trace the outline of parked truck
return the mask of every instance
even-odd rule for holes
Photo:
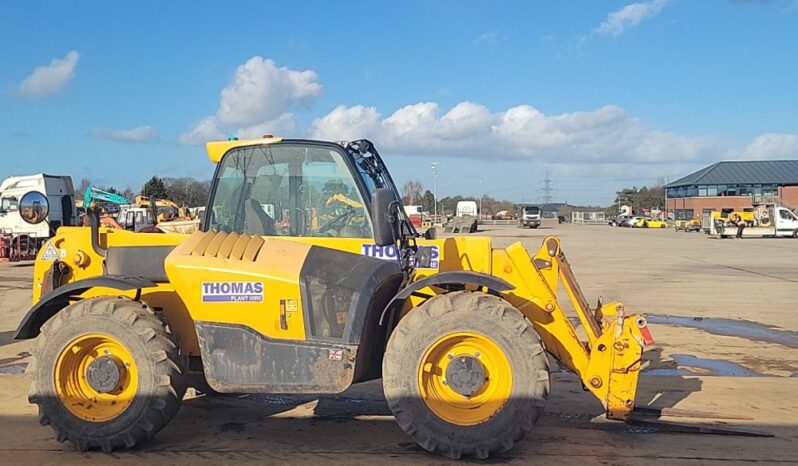
[[[479,209],[476,201],[459,201],[456,206],[456,216],[454,222],[465,226],[469,233],[477,232],[478,228],[478,223]]]
[[[541,223],[541,209],[537,206],[530,205],[522,206],[521,211],[519,217],[519,228],[538,228]]]
[[[798,218],[795,213],[785,207],[775,205],[761,206],[755,210],[753,219],[750,225],[743,229],[743,237],[747,238],[760,237],[787,237],[798,238]],[[722,238],[731,237],[735,235],[738,227],[728,222],[713,218],[711,225],[710,234]],[[750,222],[744,218],[747,224]]]
[[[52,236],[59,227],[74,225],[76,220],[76,212],[74,204],[74,190],[71,177],[67,176],[56,176],[41,173],[32,175],[8,177],[0,183],[0,231],[6,248],[11,244],[20,242],[21,238],[29,239],[35,249],[48,238]],[[20,214],[19,200],[27,193],[32,191],[39,192],[46,196],[50,208],[45,220],[35,225],[24,222]]]

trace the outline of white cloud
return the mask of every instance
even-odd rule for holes
[[[602,22],[596,30],[599,34],[606,35],[619,36],[626,30],[637,25],[643,20],[659,13],[666,4],[668,0],[653,0],[646,2],[629,4],[620,9],[609,14],[604,22]]]
[[[284,67],[277,67],[272,60],[256,56],[237,68],[233,82],[221,91],[221,101],[217,115],[221,124],[232,125],[248,125],[277,117],[298,103],[305,103],[310,101],[321,92],[322,86],[317,81],[317,74],[313,71],[297,71]]]
[[[222,90],[217,114],[200,119],[192,128],[180,137],[180,141],[186,144],[199,144],[222,137],[225,133],[250,136],[296,130],[296,122],[290,111],[298,106],[310,104],[323,88],[315,72],[310,70],[299,71],[277,66],[274,61],[256,55],[237,68],[231,83]]]
[[[61,92],[73,78],[79,58],[79,53],[73,50],[67,53],[63,59],[59,58],[52,59],[49,65],[36,67],[31,74],[22,81],[19,87],[19,95],[30,98],[40,98],[49,96]]]
[[[744,150],[732,153],[732,158],[761,160],[770,159],[795,159],[798,155],[798,135],[783,133],[764,133],[753,140]]]
[[[383,118],[374,107],[356,106],[338,106],[331,112],[313,122],[312,137],[334,140],[366,137],[378,141],[383,151],[411,155],[436,155],[461,157],[503,159],[507,160],[529,158],[551,163],[608,163],[612,162],[645,163],[692,161],[724,150],[722,143],[714,137],[690,137],[651,128],[630,115],[619,107],[608,105],[592,111],[546,115],[530,105],[519,105],[494,114],[485,106],[465,101],[442,114],[437,103],[425,102],[406,106]]]
[[[158,141],[159,137],[158,133],[152,126],[141,126],[129,129],[108,129],[100,128],[93,130],[90,134],[91,138],[127,143],[145,143]]]
[[[369,107],[358,105],[350,107],[340,105],[324,116],[313,121],[312,137],[324,140],[353,140],[363,138],[375,138],[379,133],[380,116],[375,107]]]
[[[188,131],[184,133],[179,137],[179,141],[184,144],[191,145],[202,145],[209,141],[220,140],[225,137],[224,133],[218,128],[216,117],[212,116],[208,116],[200,120]]]

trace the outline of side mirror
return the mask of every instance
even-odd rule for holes
[[[31,191],[23,195],[19,203],[19,212],[22,219],[27,223],[35,225],[45,221],[49,211],[49,202],[47,197],[43,194],[37,191]]]
[[[398,208],[398,202],[392,190],[388,188],[378,188],[372,192],[371,200],[372,218],[374,232],[375,244],[380,247],[395,244],[399,236],[398,225],[399,220],[396,211]]]
[[[430,227],[425,231],[423,235],[424,239],[428,239],[429,240],[433,239],[437,239],[437,231],[435,227]]]

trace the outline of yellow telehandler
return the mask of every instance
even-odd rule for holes
[[[209,159],[217,165],[202,229],[194,234],[146,234],[100,227],[95,212],[90,212],[91,227],[62,227],[44,246],[35,263],[33,305],[15,332],[18,339],[38,338],[29,372],[33,380],[29,400],[39,406],[41,424],[53,426],[58,440],[72,442],[79,450],[129,448],[159,432],[176,413],[187,386],[201,382],[222,393],[340,393],[356,382],[382,378],[385,397],[400,427],[425,449],[454,459],[465,455],[481,458],[509,449],[531,429],[541,413],[550,388],[548,354],[579,376],[586,389],[602,403],[609,419],[627,420],[632,413],[644,346],[653,343],[644,316],[629,313],[619,301],[588,307],[557,237],[546,237],[538,250],[529,252],[519,243],[495,249],[487,237],[432,238],[418,235],[404,213],[399,193],[375,147],[367,140],[338,143],[270,137],[207,143]],[[574,328],[557,296],[561,288],[568,297],[583,330]],[[47,209],[47,197],[33,192],[20,203]]]

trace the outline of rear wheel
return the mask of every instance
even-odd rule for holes
[[[52,426],[59,441],[70,440],[81,452],[97,446],[107,453],[118,447],[131,447],[141,440],[151,437],[167,424],[178,410],[185,388],[182,374],[177,362],[177,350],[163,324],[146,304],[119,297],[101,297],[82,300],[63,309],[43,326],[35,348],[36,356],[29,369],[33,379],[29,401],[38,405],[40,424]]]
[[[549,390],[549,373],[548,362],[539,338],[529,322],[519,311],[500,298],[482,293],[465,291],[451,293],[431,298],[400,321],[390,338],[383,363],[383,380],[386,399],[401,428],[427,450],[440,453],[450,458],[459,458],[463,455],[486,458],[492,453],[508,450],[531,429],[541,413]]]

